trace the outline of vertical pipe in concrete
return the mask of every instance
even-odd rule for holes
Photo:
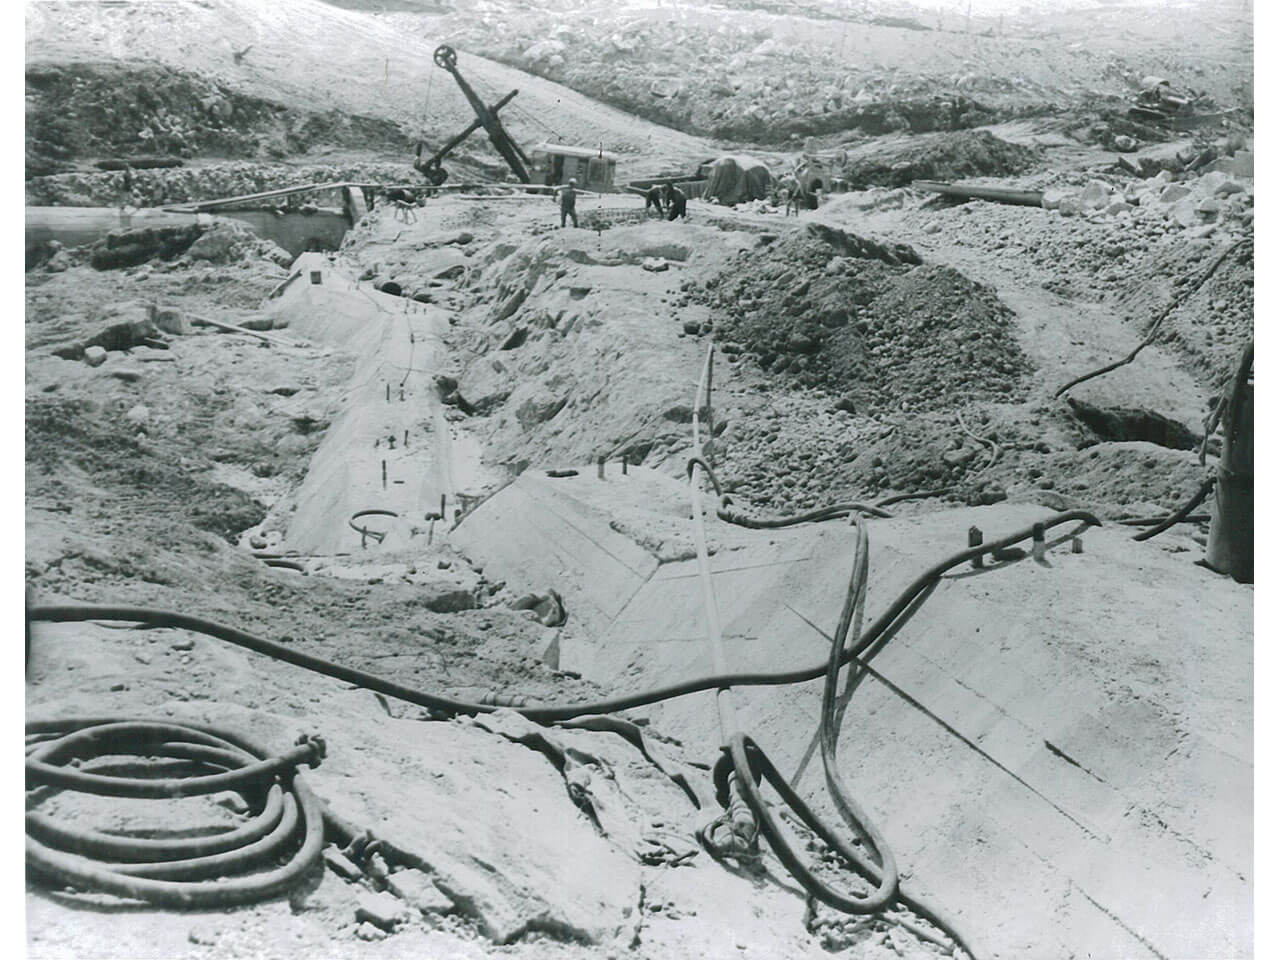
[[[968,533],[968,545],[970,548],[980,546],[983,542],[983,533],[977,526],[970,526]],[[970,562],[972,568],[977,569],[983,568],[983,557],[981,554],[972,558]]]

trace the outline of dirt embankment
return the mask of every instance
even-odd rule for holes
[[[840,172],[855,190],[875,186],[901,187],[919,179],[949,180],[985,176],[1000,177],[1024,173],[1038,164],[1041,159],[1034,149],[1002,140],[987,131],[964,131],[952,133],[938,133],[871,141],[850,150]]]
[[[124,172],[80,171],[32,178],[26,181],[26,201],[30,206],[116,206],[126,201],[140,207],[219,199],[314,183],[328,183],[344,181],[395,184],[413,184],[422,182],[422,178],[407,164],[368,162],[299,165],[245,161],[231,161],[195,167],[132,170],[126,180]],[[264,206],[296,207],[304,202],[315,202],[315,195],[295,197],[278,197],[262,202]]]
[[[200,157],[277,159],[303,153],[319,144],[406,153],[411,147],[410,139],[393,121],[337,111],[308,112],[245,94],[224,83],[193,73],[162,66],[108,62],[84,62],[64,65],[34,64],[26,70],[26,169],[28,177],[62,172],[77,162],[102,157]]]

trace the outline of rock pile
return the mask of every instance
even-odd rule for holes
[[[714,331],[725,352],[751,354],[763,369],[838,396],[847,410],[866,411],[949,409],[974,398],[1011,400],[1020,395],[1028,365],[1013,336],[1012,313],[990,291],[947,266],[923,265],[909,247],[888,248],[838,230],[812,224],[745,253],[693,294],[712,306]]]
[[[241,222],[229,219],[178,227],[151,227],[112,231],[90,250],[90,263],[97,270],[137,266],[154,259],[173,261],[180,258],[185,265],[199,260],[218,265],[246,260],[268,259],[280,266],[288,266],[292,261],[292,256],[272,241],[263,239]]]
[[[1209,171],[1200,176],[1178,180],[1167,169],[1148,179],[1115,184],[1102,179],[1093,179],[1081,189],[1046,191],[1043,206],[1068,216],[1104,214],[1108,216],[1129,216],[1135,221],[1167,224],[1170,229],[1193,229],[1205,237],[1219,229],[1238,232],[1251,227],[1253,218],[1252,156],[1238,156],[1214,162]]]
[[[860,131],[873,136],[892,132],[967,129],[1013,115],[1033,101],[1042,109],[1050,99],[1033,84],[1015,85],[971,71],[952,76],[852,64],[823,50],[781,40],[754,19],[725,15],[637,16],[634,10],[551,11],[540,8],[534,16],[513,5],[499,17],[458,16],[456,45],[554,81],[639,116],[695,134],[733,140],[768,143],[843,131]],[[1019,108],[1006,110],[1004,100],[1019,100]],[[843,30],[869,29],[847,24]]]

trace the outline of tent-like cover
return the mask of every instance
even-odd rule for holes
[[[752,200],[762,200],[768,196],[773,180],[771,173],[762,161],[750,157],[729,155],[717,159],[711,166],[705,196],[709,199],[725,205],[731,205]]]

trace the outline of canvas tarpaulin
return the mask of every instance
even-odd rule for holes
[[[768,169],[762,161],[750,157],[729,155],[719,158],[712,164],[705,193],[707,198],[726,205],[767,198],[773,179]]]

